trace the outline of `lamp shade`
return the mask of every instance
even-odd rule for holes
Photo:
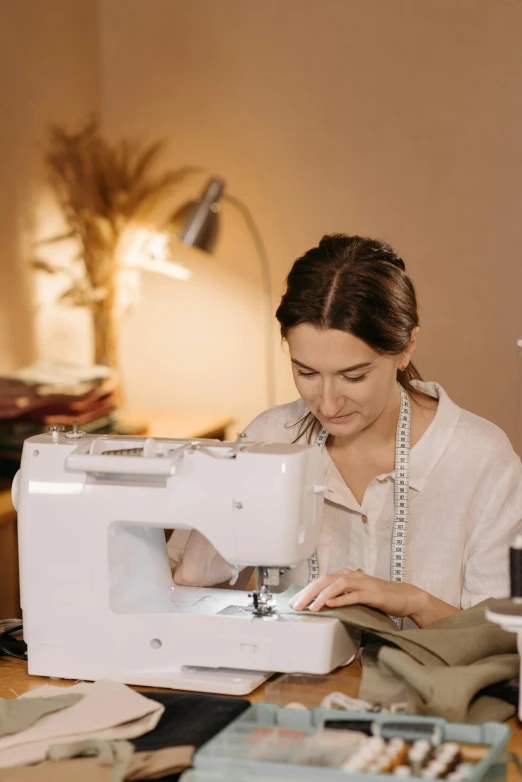
[[[168,226],[170,230],[184,246],[195,247],[207,252],[212,252],[216,242],[219,228],[219,217],[220,207],[219,200],[223,193],[225,184],[222,179],[216,177],[209,180],[201,196],[196,200],[188,202],[178,209],[169,220]]]

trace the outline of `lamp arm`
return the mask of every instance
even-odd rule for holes
[[[239,211],[246,225],[255,246],[261,270],[263,289],[265,339],[266,383],[266,389],[268,408],[275,405],[275,384],[274,355],[272,335],[272,298],[270,266],[265,246],[260,232],[249,209],[243,201],[225,191],[221,196],[221,200],[228,202]]]

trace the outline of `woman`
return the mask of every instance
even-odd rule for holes
[[[317,556],[289,573],[292,582],[304,587],[293,600],[293,608],[314,610],[360,603],[378,608],[395,617],[409,617],[419,628],[488,598],[508,595],[508,548],[516,533],[522,531],[522,466],[504,433],[493,424],[459,408],[437,383],[424,383],[411,361],[419,328],[416,295],[402,260],[386,243],[354,236],[325,236],[318,245],[296,261],[287,279],[287,288],[276,314],[289,349],[293,374],[300,400],[264,411],[246,430],[247,438],[259,441],[310,442],[322,447],[327,491]],[[192,532],[174,576],[176,583],[210,585],[230,579],[231,568],[199,533]]]

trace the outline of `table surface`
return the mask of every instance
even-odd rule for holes
[[[73,683],[65,680],[52,680],[44,677],[30,676],[27,671],[27,663],[13,658],[0,658],[0,698],[11,698],[22,694],[45,684],[53,684],[65,687]],[[351,665],[337,670],[332,676],[333,681],[342,692],[353,697],[357,697],[361,675],[361,669],[359,661]],[[518,719],[514,718],[508,722],[513,733],[509,747],[522,761],[522,728],[518,723]],[[267,687],[272,686],[278,680],[273,678],[246,697],[253,703],[266,700],[265,693]],[[508,767],[507,782],[520,782],[522,776],[511,761]],[[300,699],[306,702],[306,697],[316,697],[315,685],[303,685]],[[147,687],[138,689],[146,691]],[[328,691],[332,689],[329,683]]]

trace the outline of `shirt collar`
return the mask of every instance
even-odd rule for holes
[[[439,403],[434,418],[424,433],[411,450],[410,463],[410,487],[418,491],[422,489],[427,479],[446,449],[457,427],[460,416],[460,409],[449,397],[439,383],[414,380],[411,384],[417,390],[437,399]]]
[[[411,450],[410,459],[410,488],[421,491],[427,479],[446,449],[456,429],[460,416],[460,409],[449,397],[442,387],[438,383],[415,380],[410,383],[415,389],[424,393],[433,398],[438,399],[438,405],[434,418],[419,440]],[[358,504],[349,490],[325,448],[324,452],[325,464],[325,483],[330,488],[326,495],[326,499],[358,509]],[[389,477],[394,478],[394,472],[377,476],[377,480],[382,482]]]

